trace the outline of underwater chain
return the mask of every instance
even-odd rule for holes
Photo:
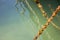
[[[47,27],[49,24],[50,23],[56,28],[60,30],[60,29],[56,24],[52,22],[53,17],[55,17],[57,13],[60,9],[60,7],[59,5],[53,13],[51,17],[49,19],[47,14],[44,10],[43,7],[40,3],[39,0],[34,0],[41,11],[44,17],[48,20],[45,25],[43,25],[41,29],[40,29],[38,33],[35,37],[34,40],[38,40],[37,39]],[[17,0],[17,2],[15,6],[17,5],[19,0]],[[52,12],[52,9],[50,5],[49,6],[51,9]],[[29,6],[27,2],[26,2],[28,6]],[[26,1],[28,0],[24,0]],[[22,5],[21,4],[21,6],[22,6]],[[17,7],[17,9],[18,9],[18,8]],[[24,9],[24,8],[23,7],[23,9]],[[24,13],[24,10],[23,11]],[[33,11],[33,13],[34,13],[34,12]]]
[[[48,18],[45,12],[44,10],[43,12],[42,6],[39,1],[40,0],[35,0],[35,1],[39,8],[41,8],[41,10],[44,14],[45,18],[46,16],[48,20],[45,25],[44,24],[40,30],[39,30],[37,34],[34,38],[33,40],[37,40],[37,39],[43,32],[47,27],[52,20],[58,13],[60,10],[60,6],[58,6],[54,12],[52,14],[50,18]]]
[[[42,6],[38,0],[35,0],[36,3],[40,9],[43,15],[47,20],[48,18],[47,13],[45,12]],[[59,30],[60,30],[60,26],[59,28],[56,24],[51,21],[51,23],[53,26],[54,27],[58,29]],[[52,10],[51,5],[47,5],[51,8],[51,11],[53,11],[53,8]]]

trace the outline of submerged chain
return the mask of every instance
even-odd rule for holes
[[[58,11],[60,10],[60,6],[59,5],[53,13],[51,17],[49,19],[47,14],[44,10],[43,7],[40,3],[39,0],[35,0],[35,1],[37,5],[41,11],[44,17],[46,17],[47,21],[45,25],[44,24],[40,30],[39,30],[37,34],[34,38],[33,40],[37,40],[37,39],[43,32],[47,27],[49,25],[50,21],[52,25],[58,29],[60,29],[60,28],[56,27],[58,26],[56,25],[52,22],[52,19],[56,16]],[[29,5],[26,0],[25,0],[28,6],[31,10],[32,11],[31,7]],[[18,2],[18,0],[17,1],[17,2],[15,6],[17,6]],[[39,20],[38,14],[37,16],[38,20]],[[33,12],[34,14],[36,13],[34,12]],[[24,10],[24,8],[22,9]],[[18,9],[18,8],[17,7],[17,9]],[[52,10],[52,9],[51,8],[51,10]],[[24,12],[25,11],[23,11],[23,12]]]
[[[52,25],[59,30],[60,30],[60,27],[58,26],[53,22],[51,22]],[[49,5],[48,5],[51,11],[53,12],[54,8],[53,10],[50,3]],[[58,18],[58,14],[56,17]],[[59,18],[58,20],[60,20]]]
[[[35,1],[37,5],[41,11],[43,15],[47,20],[48,18],[47,14],[44,10],[43,7],[40,3],[39,0],[35,0]],[[60,29],[56,24],[51,21],[51,24],[56,28],[60,30]],[[48,6],[51,8],[51,11],[53,11],[53,9],[51,7],[51,5]]]
[[[49,19],[46,14],[46,13],[43,9],[41,4],[40,4],[39,0],[35,0],[36,3],[44,15],[48,20],[47,21],[45,25],[44,24],[40,30],[39,30],[37,35],[35,36],[33,40],[37,40],[37,39],[43,32],[47,27],[52,20],[57,14],[60,9],[60,6],[58,6],[54,12],[53,12],[51,17]]]

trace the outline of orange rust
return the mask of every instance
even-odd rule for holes
[[[59,10],[60,10],[60,6],[58,6],[55,11],[54,11],[52,15],[48,20],[45,25],[42,26],[42,27],[38,32],[34,39],[34,40],[38,40],[37,39],[43,32],[47,27],[52,20],[54,16],[55,17]],[[40,7],[42,10],[41,4]],[[44,14],[44,11],[43,12]]]

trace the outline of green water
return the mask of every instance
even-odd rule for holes
[[[36,26],[33,23],[29,17],[28,18],[26,16],[25,17],[23,15],[19,14],[19,12],[17,12],[16,7],[15,8],[16,0],[0,0],[0,40],[32,40],[34,35],[34,31],[36,33],[36,30],[35,30],[36,28],[32,28]],[[26,13],[28,13],[28,11],[26,10]],[[21,10],[20,11],[21,11]],[[33,30],[34,29],[34,30]]]
[[[46,23],[47,19],[46,18],[42,16],[42,13],[39,9],[34,1],[35,0],[28,0],[22,1],[24,0],[18,0],[19,2],[17,5],[17,7],[15,7],[16,3],[16,0],[0,0],[0,40],[33,40],[33,39],[38,31],[42,26],[40,25],[44,25]],[[50,24],[47,28],[39,38],[38,40],[60,40],[60,30],[59,30],[54,27],[53,26],[51,23]],[[43,6],[44,10],[48,13],[47,14],[49,18],[52,14],[52,13],[48,6],[46,5],[50,4],[51,4],[53,9],[55,10],[59,4],[60,3],[56,1],[58,0],[53,0],[49,1],[51,0],[47,1],[42,0],[40,1]],[[59,16],[57,18],[56,16],[53,20],[53,21],[56,25],[60,26],[59,22],[60,24],[60,13],[56,14]],[[24,7],[25,10],[23,10]],[[17,9],[18,7],[18,11]],[[23,3],[21,3],[21,2],[22,2]],[[49,4],[47,4],[47,3],[48,3]],[[22,7],[21,5],[22,4]],[[39,25],[38,26],[38,24],[39,24]]]

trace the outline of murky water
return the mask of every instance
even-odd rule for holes
[[[18,3],[16,8],[16,0],[0,0],[0,40],[33,40],[34,37],[38,31],[42,26],[40,25],[44,25],[46,23],[47,19],[44,17],[43,17],[42,13],[39,9],[36,4],[33,0],[28,0],[22,1],[24,0],[19,0],[20,3]],[[60,30],[55,28],[56,27],[52,27],[54,26],[50,23],[50,25],[48,27],[43,33],[40,37],[39,39],[42,40],[60,40]],[[48,17],[50,17],[53,11],[57,8],[58,5],[56,0],[54,1],[45,1],[41,0],[41,4],[42,4],[44,9],[47,13]],[[53,22],[57,25],[59,26],[57,27],[60,27],[60,23],[59,25],[60,21],[60,14],[56,14],[58,15],[53,19]],[[52,8],[54,9],[52,12],[50,9],[48,6],[49,6],[48,3],[52,5]],[[22,2],[20,2],[20,1],[21,1]],[[44,3],[45,3],[45,4],[44,5]],[[21,4],[22,4],[22,5],[21,6]]]

